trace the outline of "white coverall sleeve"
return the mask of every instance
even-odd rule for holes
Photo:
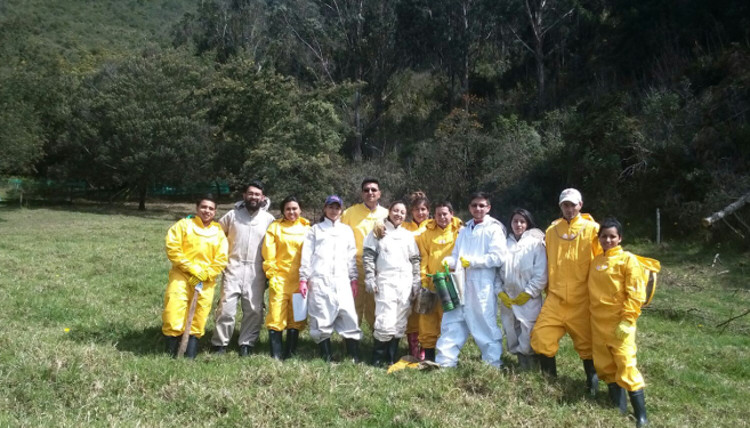
[[[504,279],[503,280],[504,274],[504,268],[500,268],[502,269],[496,269],[495,280],[494,278],[493,286],[494,294],[496,295],[503,291]]]
[[[301,257],[299,273],[299,281],[308,281],[311,274],[311,261],[315,246],[315,232],[316,228],[312,226],[308,231],[304,239],[301,251]]]
[[[494,227],[491,233],[489,248],[485,254],[476,258],[472,258],[471,263],[471,267],[482,268],[497,268],[503,266],[506,256],[507,251],[506,236],[502,227]]]
[[[350,228],[347,238],[348,242],[346,257],[348,263],[348,272],[350,281],[357,280],[359,275],[357,265],[357,254],[356,241],[355,241],[353,232]]]
[[[535,247],[533,251],[533,265],[532,276],[529,281],[524,287],[524,291],[534,298],[540,295],[542,291],[546,288],[548,275],[547,272],[547,264],[546,249],[541,240]]]

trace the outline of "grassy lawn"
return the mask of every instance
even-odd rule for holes
[[[162,353],[160,317],[168,267],[163,245],[166,230],[177,218],[191,211],[187,206],[165,206],[141,214],[129,207],[110,209],[95,207],[20,209],[0,208],[0,325],[0,426],[42,426],[119,425],[130,426],[416,426],[629,427],[635,424],[608,407],[604,383],[595,401],[584,396],[583,370],[568,338],[564,339],[558,361],[560,378],[550,383],[537,374],[504,374],[481,363],[473,342],[464,349],[459,369],[430,372],[402,371],[388,376],[384,370],[348,363],[328,365],[315,358],[315,346],[304,333],[300,357],[279,364],[268,357],[267,334],[262,335],[257,355],[241,360],[234,351],[220,358],[208,353],[211,321],[197,361],[173,360]],[[678,243],[658,248],[650,244],[626,245],[626,249],[661,260],[663,269],[656,298],[638,322],[639,365],[647,381],[647,403],[652,427],[748,426],[750,417],[750,314],[719,328],[719,323],[750,309],[750,254]],[[365,357],[371,350],[371,337],[368,333],[363,348]],[[344,344],[334,342],[339,357]],[[721,261],[710,267],[717,251]],[[506,364],[515,365],[515,358],[507,357]]]

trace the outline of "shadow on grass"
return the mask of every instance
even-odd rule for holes
[[[94,343],[109,346],[114,346],[118,351],[132,353],[136,355],[152,355],[164,353],[166,349],[166,344],[160,327],[156,326],[138,330],[134,330],[123,324],[113,325],[87,329],[77,329],[66,335],[66,339],[81,343]],[[298,342],[296,359],[303,360],[314,360],[320,358],[318,347],[309,337],[301,337]],[[345,361],[347,357],[344,341],[335,336],[332,341],[332,348],[334,361]],[[270,356],[270,348],[265,331],[253,348],[252,355]],[[208,329],[199,342],[199,354],[212,352],[211,338],[213,331]],[[369,361],[372,353],[371,343],[360,345],[360,356],[363,361]],[[236,354],[240,351],[237,342],[237,331],[226,350],[228,354]],[[407,354],[402,345],[402,355]]]
[[[141,330],[133,330],[122,324],[105,326],[94,329],[78,329],[69,333],[66,337],[70,340],[82,343],[95,343],[105,345],[113,345],[118,351],[125,352],[130,352],[137,355],[150,355],[162,353],[165,349],[165,344],[161,330],[158,326],[148,328]]]

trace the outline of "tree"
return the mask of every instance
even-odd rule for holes
[[[62,173],[71,178],[82,178],[94,186],[136,191],[140,210],[145,210],[145,201],[149,187],[156,185],[180,184],[200,177],[209,181],[211,177],[205,176],[212,161],[210,129],[205,122],[196,90],[204,85],[208,71],[189,62],[189,58],[180,55],[155,53],[104,66],[92,76],[84,80],[74,102],[71,120],[65,137],[57,149],[66,155],[67,168]]]

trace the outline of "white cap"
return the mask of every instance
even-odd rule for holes
[[[560,193],[559,200],[559,205],[566,201],[568,201],[576,205],[580,204],[582,202],[582,198],[581,194],[577,189],[571,188],[567,188]]]

